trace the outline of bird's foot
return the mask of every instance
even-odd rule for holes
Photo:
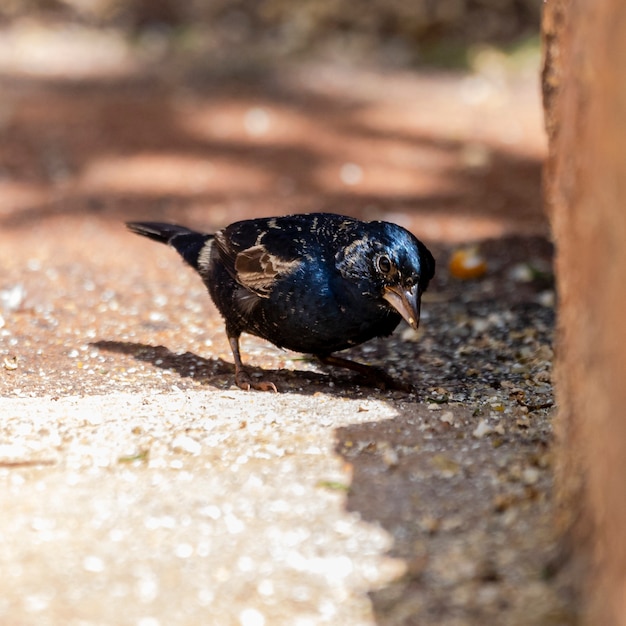
[[[239,388],[245,391],[252,389],[259,391],[270,391],[277,393],[277,388],[273,382],[261,380],[253,380],[245,370],[240,370],[236,372],[235,381]]]

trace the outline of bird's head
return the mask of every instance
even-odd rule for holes
[[[413,329],[418,329],[420,316],[421,297],[435,273],[435,260],[424,244],[403,227],[388,222],[376,221],[367,224],[367,233],[354,241],[345,249],[341,263],[343,273],[350,275],[352,279],[357,279],[362,291],[398,312]]]

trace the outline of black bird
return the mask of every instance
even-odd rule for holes
[[[172,246],[200,275],[223,318],[234,359],[236,384],[243,389],[277,390],[273,382],[255,382],[246,373],[240,356],[239,339],[242,332],[253,334],[283,348],[317,356],[323,363],[345,367],[371,375],[373,368],[331,354],[376,337],[390,335],[403,317],[414,330],[419,325],[421,296],[434,274],[435,260],[425,245],[403,227],[384,221],[365,222],[349,217],[326,213],[314,213],[238,221],[212,235],[200,233],[178,225],[153,222],[131,222],[126,225],[133,232]],[[387,385],[393,380],[375,369]]]

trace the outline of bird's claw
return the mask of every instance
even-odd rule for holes
[[[252,382],[251,385],[254,390],[263,391],[270,391],[274,393],[278,393],[278,389],[274,383],[270,381],[265,381],[261,380],[261,381]]]
[[[251,389],[259,391],[271,391],[277,394],[278,390],[274,383],[270,381],[258,380],[256,381],[251,379],[247,372],[240,370],[235,374],[235,381],[238,387],[244,391],[248,391]]]

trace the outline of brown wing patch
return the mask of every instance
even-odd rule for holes
[[[263,245],[259,244],[238,253],[235,260],[236,277],[239,283],[263,297],[268,297],[278,279],[294,271],[301,262],[297,260],[287,261],[269,253]]]

